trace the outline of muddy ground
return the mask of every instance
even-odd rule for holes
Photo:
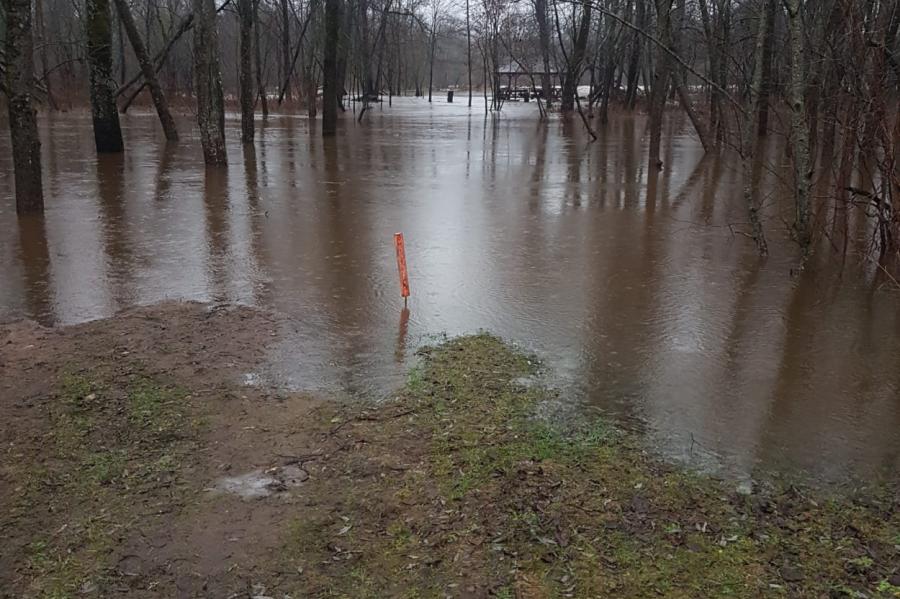
[[[5,597],[782,597],[900,597],[900,497],[891,483],[831,495],[784,484],[762,484],[750,494],[736,493],[734,486],[669,466],[644,451],[639,440],[602,421],[561,428],[535,417],[541,405],[558,399],[538,383],[538,362],[488,335],[463,337],[426,350],[404,386],[388,403],[344,403],[242,384],[244,374],[258,370],[279,317],[251,308],[171,303],[131,310],[111,319],[54,330],[23,322],[0,327],[0,537],[0,596]]]

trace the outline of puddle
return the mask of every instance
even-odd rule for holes
[[[258,469],[242,475],[231,477],[223,477],[217,481],[211,489],[219,492],[237,495],[244,499],[257,499],[288,491],[291,488],[298,487],[309,478],[308,473],[296,464],[266,469]]]

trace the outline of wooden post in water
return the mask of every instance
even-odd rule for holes
[[[396,252],[397,262],[400,279],[401,295],[404,299],[405,304],[410,294],[410,290],[408,276],[405,253],[403,234],[399,232],[394,234],[394,239]]]

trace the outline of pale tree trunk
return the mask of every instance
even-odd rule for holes
[[[268,116],[268,103],[263,72],[262,55],[260,40],[259,0],[253,0],[253,7],[254,13],[253,17],[254,23],[254,46],[256,69],[256,75],[257,91],[261,103],[262,115],[265,120]]]
[[[34,103],[35,90],[31,0],[2,0],[6,18],[6,36],[5,40],[6,68],[4,86],[7,96],[12,155],[13,162],[17,213],[42,212],[44,208],[41,174],[41,155]]]
[[[775,37],[774,30],[776,10],[776,0],[765,0],[766,6],[766,37],[764,44],[762,59],[762,76],[758,112],[758,134],[765,136],[768,132],[769,110],[769,101],[774,85],[772,72]]]
[[[227,163],[224,127],[224,100],[218,56],[218,37],[216,27],[216,10],[214,0],[193,0],[194,16],[195,23],[193,37],[195,92],[197,100],[198,123],[205,162],[209,165],[223,165]]]
[[[671,68],[671,62],[668,54],[663,48],[671,48],[671,18],[672,0],[656,0],[657,24],[657,38],[660,44],[657,48],[653,73],[649,117],[650,134],[649,151],[649,161],[651,168],[661,168],[660,149],[664,113]]]
[[[150,89],[152,99],[167,140],[172,141],[178,141],[178,135],[174,120],[169,109],[167,101],[160,84],[155,69],[126,0],[115,0],[116,8],[121,22],[124,26],[131,45],[139,62],[145,81]]]
[[[281,31],[281,54],[283,74],[283,84],[285,91],[282,97],[290,101],[291,97],[290,81],[291,75],[291,62],[290,35],[290,26],[288,0],[281,0],[280,4],[282,24]]]
[[[795,212],[794,233],[803,253],[804,260],[808,255],[810,250],[810,207],[809,202],[812,167],[810,161],[810,143],[805,98],[806,80],[804,72],[804,33],[801,12],[801,0],[783,0],[788,14],[791,62],[789,102],[791,113],[791,133],[794,162]]]
[[[98,153],[111,153],[123,151],[124,147],[115,99],[116,86],[113,79],[112,58],[112,43],[110,23],[111,14],[108,0],[86,0],[86,11],[87,55],[90,73],[90,99],[92,110],[93,126],[96,149]]]
[[[630,48],[631,52],[628,63],[627,76],[627,85],[625,103],[627,109],[632,110],[635,108],[638,94],[638,84],[640,72],[640,66],[642,37],[639,32],[635,30]],[[635,5],[635,14],[636,24],[639,29],[643,30],[645,26],[646,8],[645,3],[649,0],[636,0]]]
[[[540,51],[543,69],[541,76],[541,84],[545,103],[549,109],[552,102],[552,86],[550,74],[550,28],[547,20],[548,16],[547,11],[547,0],[534,0],[535,17],[537,22],[538,28]]]
[[[43,0],[35,0],[34,13],[34,18],[36,22],[36,30],[35,40],[38,46],[41,64],[41,68],[42,78],[47,94],[48,103],[53,110],[58,110],[58,106],[53,92],[49,74],[49,59],[47,50],[48,46],[46,42],[46,31],[44,17]]]
[[[763,13],[759,10],[758,17],[758,26],[754,51],[754,68],[749,93],[749,101],[742,119],[742,160],[744,184],[743,195],[748,208],[748,216],[751,227],[751,235],[755,242],[760,255],[764,256],[768,254],[768,248],[764,230],[762,225],[761,204],[761,199],[754,189],[753,178],[753,166],[756,155],[757,142],[755,134],[758,123],[757,117],[763,79],[764,46],[767,36],[767,29],[768,21]]]
[[[252,0],[238,0],[237,5],[240,21],[240,91],[239,89],[242,121],[242,143],[252,143],[254,139],[254,98],[252,64],[252,49],[253,21],[254,13]]]
[[[433,79],[436,39],[436,28],[437,26],[436,17],[432,23],[430,45],[429,70],[428,95],[428,102],[432,103]]]
[[[582,11],[578,29],[573,44],[572,55],[567,62],[567,70],[562,91],[561,108],[564,112],[574,110],[577,102],[577,89],[586,52],[588,37],[590,31],[591,11],[592,5],[589,0],[584,0],[582,4]]]
[[[341,19],[341,9],[340,0],[325,0],[325,34],[323,68],[323,95],[322,118],[322,131],[323,137],[332,137],[336,135],[337,119],[341,84],[339,80],[338,48],[339,44]]]
[[[470,14],[470,0],[466,0],[466,30],[467,52],[467,65],[468,87],[468,107],[471,108],[472,104],[472,70],[471,37]]]

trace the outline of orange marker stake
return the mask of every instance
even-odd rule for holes
[[[394,236],[398,269],[400,278],[401,294],[405,301],[410,295],[410,291],[408,275],[406,261],[403,234],[398,232]]]

